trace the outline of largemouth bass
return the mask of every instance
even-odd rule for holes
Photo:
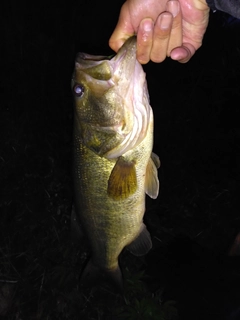
[[[122,286],[122,277],[118,261],[121,252],[126,246],[134,255],[144,255],[149,251],[152,245],[150,235],[143,222],[143,218],[145,210],[145,193],[152,198],[158,197],[159,187],[157,168],[161,165],[158,156],[152,153],[153,143],[153,113],[150,105],[145,74],[142,67],[136,59],[136,38],[132,37],[126,41],[115,56],[110,59],[104,56],[97,56],[81,53],[77,55],[72,82],[72,88],[75,99],[74,118],[74,186],[76,215],[80,222],[88,238],[91,249],[91,258],[83,273],[83,278],[87,277],[91,278],[93,273],[104,274],[111,278],[118,286]]]

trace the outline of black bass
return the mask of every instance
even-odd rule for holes
[[[76,215],[80,222],[88,238],[91,249],[91,258],[83,273],[83,277],[92,277],[91,273],[97,272],[109,276],[121,287],[122,277],[118,262],[119,254],[126,246],[134,255],[145,255],[151,248],[152,244],[150,236],[143,222],[143,218],[145,210],[145,193],[154,199],[158,196],[159,186],[157,169],[160,165],[159,157],[152,153],[153,143],[153,113],[150,105],[145,74],[141,65],[136,59],[136,38],[132,37],[126,41],[117,54],[111,60],[104,56],[97,56],[81,53],[77,55],[72,82],[72,88],[75,99],[74,118],[74,186]]]

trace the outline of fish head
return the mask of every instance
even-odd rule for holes
[[[136,37],[132,37],[127,40],[114,57],[96,56],[83,53],[79,53],[76,59],[75,68],[72,80],[72,88],[75,99],[75,116],[77,128],[85,145],[94,152],[109,159],[118,157],[125,153],[139,144],[144,138],[147,132],[150,114],[151,110],[145,75],[142,67],[136,59]]]

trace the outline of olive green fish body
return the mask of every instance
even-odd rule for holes
[[[124,45],[113,59],[103,61],[88,55],[78,57],[72,84],[75,95],[74,136],[74,186],[76,214],[81,222],[89,241],[91,249],[91,263],[101,270],[108,272],[118,270],[118,258],[123,249],[127,247],[135,254],[145,254],[151,247],[151,239],[143,223],[143,218],[145,210],[145,193],[153,198],[157,198],[159,186],[157,175],[157,168],[160,164],[158,157],[152,153],[153,141],[153,113],[149,104],[145,76],[141,66],[136,60],[136,41],[133,37]]]
[[[136,164],[137,188],[136,192],[125,199],[116,200],[109,196],[107,191],[109,178],[117,160],[109,160],[97,155],[83,144],[80,137],[75,132],[75,158],[74,163],[75,173],[75,204],[77,211],[81,216],[81,223],[87,232],[92,251],[92,259],[97,266],[104,268],[113,269],[118,266],[118,257],[124,247],[130,244],[139,234],[142,228],[142,221],[145,209],[145,181],[146,167],[152,152],[151,143],[147,144],[144,139],[135,149],[131,151],[126,155],[130,162],[132,159]],[[146,138],[150,140],[152,135],[151,126],[149,126],[149,132]]]

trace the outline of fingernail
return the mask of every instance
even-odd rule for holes
[[[167,12],[168,10],[171,14],[172,12],[173,17],[176,17],[179,12],[180,9],[179,2],[175,0],[171,1],[168,1],[167,6]]]
[[[142,19],[142,24],[144,31],[145,31],[147,32],[152,30],[153,28],[153,20],[148,18],[147,18],[143,20]]]
[[[171,25],[172,19],[172,18],[171,14],[167,13],[163,13],[160,17],[160,28],[163,29],[169,29]]]

